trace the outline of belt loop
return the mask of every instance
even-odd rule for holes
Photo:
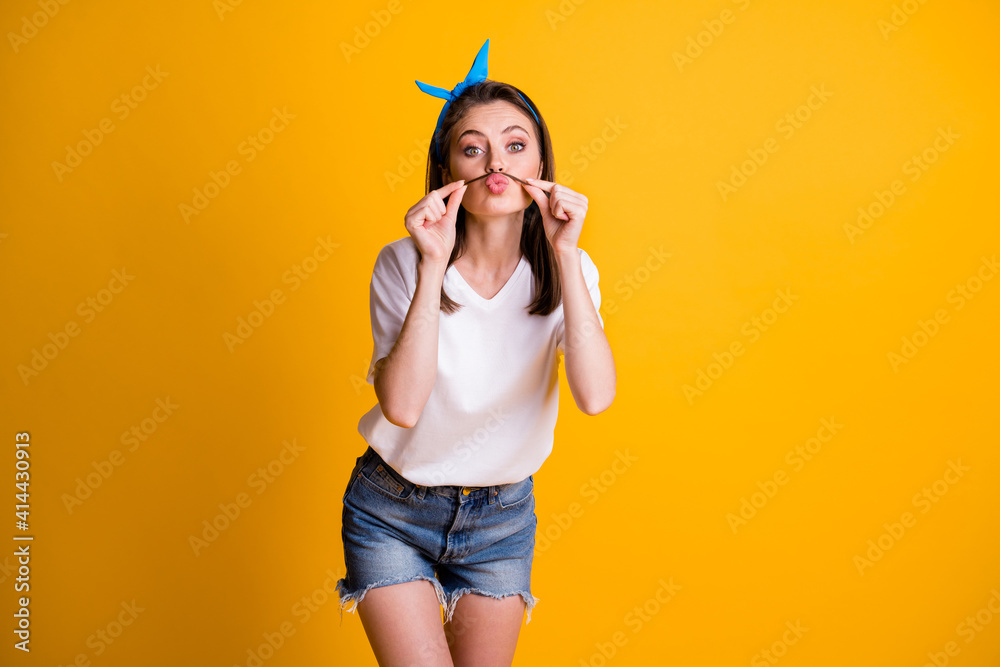
[[[424,499],[427,487],[422,485],[415,485],[417,490],[417,494],[418,498],[422,500]]]
[[[496,498],[497,494],[497,488],[494,484],[494,486],[488,486],[488,504],[493,504]]]

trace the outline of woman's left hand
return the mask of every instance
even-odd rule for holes
[[[555,253],[571,252],[576,250],[588,207],[588,198],[563,185],[539,179],[529,179],[532,184],[523,186],[537,204],[542,215],[545,233]]]

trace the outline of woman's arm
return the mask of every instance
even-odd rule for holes
[[[609,408],[616,394],[616,368],[610,345],[598,318],[597,313],[583,277],[581,256],[575,247],[565,252],[556,254],[563,294],[564,334],[564,357],[567,379],[577,406],[587,415],[595,415]]]
[[[414,295],[398,337],[390,353],[375,363],[374,389],[383,414],[389,422],[408,429],[415,425],[429,397],[436,379],[439,336],[440,298],[446,265],[421,258],[418,264],[418,275]]]

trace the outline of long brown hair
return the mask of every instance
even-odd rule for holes
[[[542,114],[526,94],[510,84],[486,79],[468,88],[451,103],[442,121],[439,138],[443,161],[438,159],[433,135],[428,154],[425,194],[443,186],[443,170],[449,166],[451,133],[455,125],[473,107],[497,101],[505,101],[517,107],[534,123],[539,138],[542,169],[541,180],[554,181],[554,160],[549,133]],[[555,257],[546,235],[537,203],[533,201],[524,211],[520,249],[532,267],[536,297],[529,307],[529,314],[549,315],[561,302],[561,285]],[[456,218],[456,231],[455,244],[446,269],[464,252],[466,239],[465,228],[465,210],[460,205]],[[441,309],[450,314],[462,306],[449,297],[442,286],[441,295]]]

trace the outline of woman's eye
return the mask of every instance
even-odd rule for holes
[[[471,145],[463,149],[464,155],[473,156],[483,153],[483,150],[477,146]],[[519,141],[515,141],[510,144],[510,147],[518,147],[512,151],[514,152],[521,152],[525,149],[526,143]],[[474,153],[469,151],[478,151],[478,153]]]

